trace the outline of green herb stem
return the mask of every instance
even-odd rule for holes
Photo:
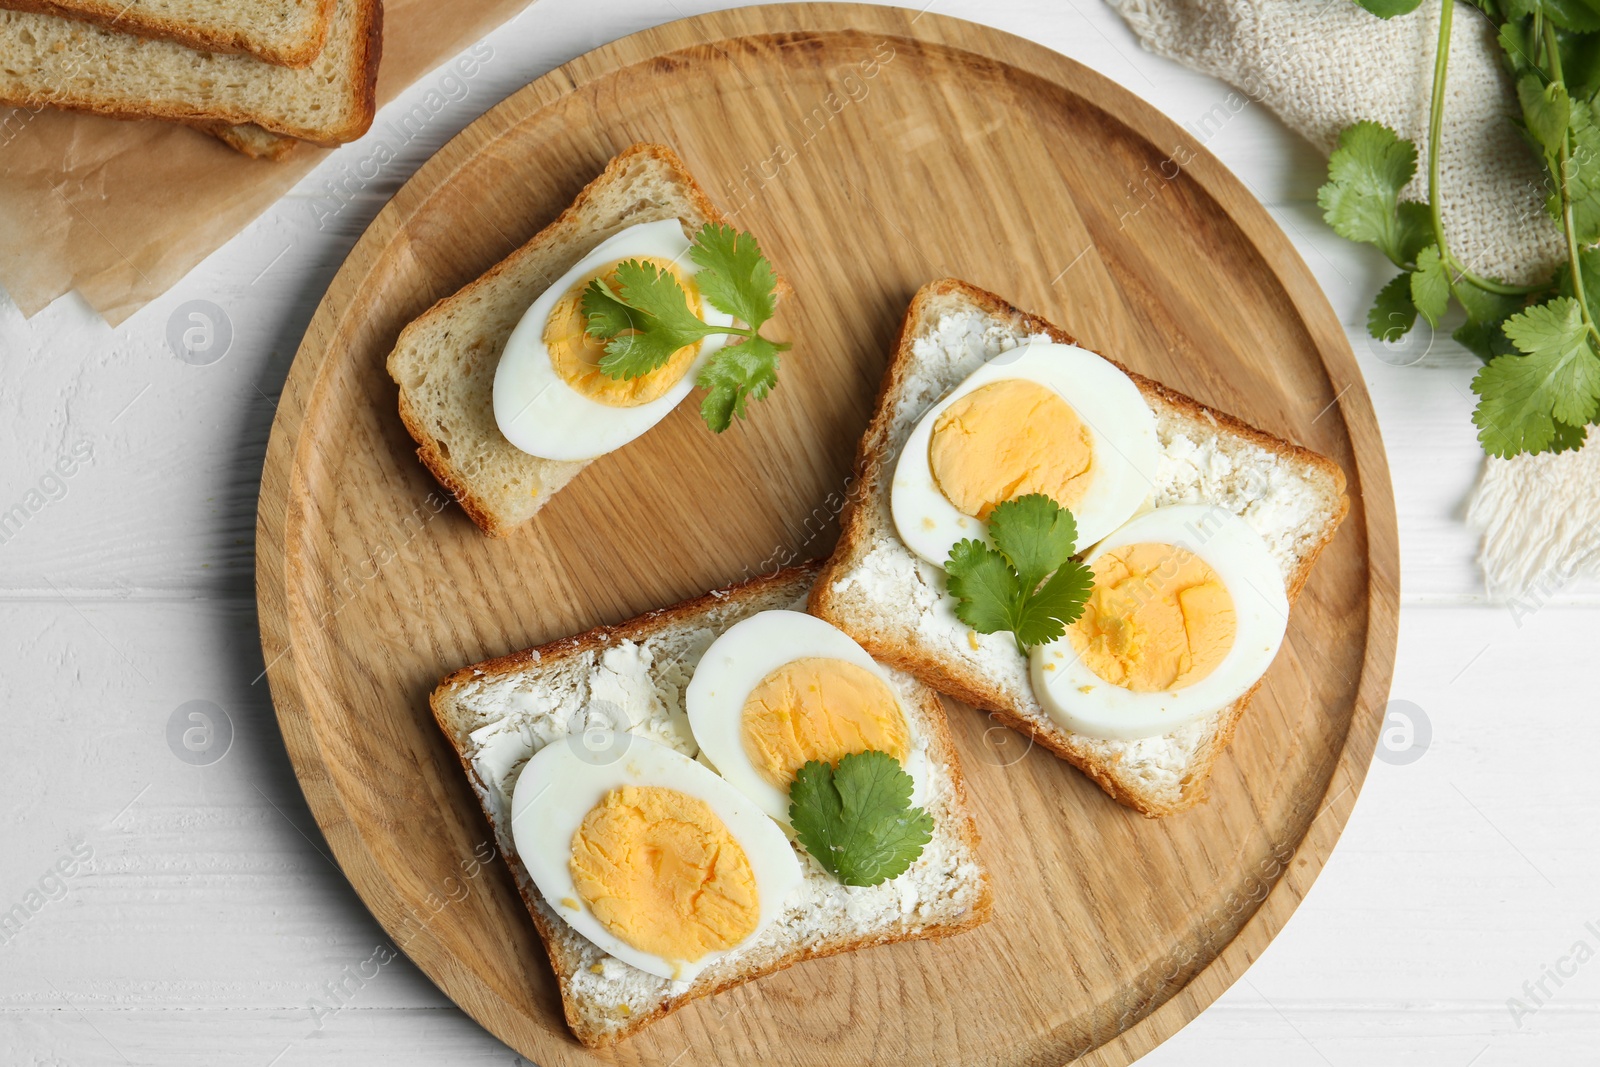
[[[735,335],[750,338],[761,337],[757,329],[728,326],[708,326],[707,335],[722,334]],[[778,352],[789,351],[792,347],[792,342],[773,342],[774,347]]]
[[[1446,254],[1443,258],[1455,274],[1458,281],[1465,281],[1480,289],[1500,295],[1509,296],[1524,296],[1547,291],[1549,286],[1548,282],[1531,285],[1514,285],[1481,277],[1467,270],[1453,256]]]
[[[1570,134],[1563,134],[1559,151],[1557,181],[1560,192],[1563,230],[1567,249],[1573,292],[1584,324],[1591,338],[1600,342],[1600,332],[1592,318],[1586,297],[1570,189]],[[1545,21],[1543,25],[1543,39],[1550,66],[1549,76],[1557,83],[1564,82],[1558,43],[1553,23]]]
[[[1428,149],[1429,155],[1428,189],[1431,220],[1436,244],[1442,259],[1455,266],[1455,262],[1448,249],[1440,209],[1440,151],[1448,59],[1451,40],[1454,0],[1443,0],[1440,19],[1439,37],[1436,50],[1430,112]]]
[[[1564,82],[1564,78],[1559,50],[1559,43],[1555,34],[1555,27],[1553,23],[1543,23],[1542,36],[1546,51],[1549,69],[1547,75],[1552,82]]]
[[[1432,228],[1441,259],[1455,276],[1451,285],[1464,281],[1482,290],[1504,296],[1522,296],[1542,291],[1548,286],[1540,285],[1519,286],[1484,278],[1468,270],[1449,250],[1442,219],[1440,189],[1440,150],[1454,7],[1455,0],[1443,0],[1440,19],[1439,39],[1437,43],[1430,110],[1428,150],[1428,198]]]

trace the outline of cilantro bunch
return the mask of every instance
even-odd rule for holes
[[[728,429],[734,417],[744,418],[747,400],[761,400],[775,385],[780,354],[792,346],[760,337],[760,328],[774,316],[777,278],[752,235],[721,224],[707,224],[697,233],[688,255],[700,269],[693,278],[705,301],[746,326],[711,326],[691,311],[686,294],[672,272],[638,260],[626,260],[616,267],[616,290],[597,277],[586,289],[581,304],[589,336],[608,341],[599,365],[602,372],[615,380],[638,378],[666,364],[675,351],[711,335],[733,335],[742,339],[721,349],[698,374],[697,385],[707,391],[700,412],[709,428],[718,433]]]
[[[1583,444],[1589,427],[1600,419],[1600,254],[1588,250],[1600,237],[1600,0],[1471,0],[1493,25],[1516,87],[1522,127],[1545,167],[1549,192],[1545,208],[1566,239],[1567,262],[1553,277],[1535,285],[1513,285],[1473,273],[1451,253],[1439,211],[1439,151],[1454,0],[1443,0],[1430,110],[1428,198],[1425,202],[1400,201],[1399,194],[1416,173],[1417,147],[1380,124],[1365,121],[1343,130],[1318,199],[1327,222],[1340,236],[1377,246],[1402,272],[1381,289],[1367,320],[1372,337],[1391,342],[1410,331],[1419,315],[1436,328],[1454,302],[1465,316],[1452,336],[1486,362],[1471,385],[1479,399],[1473,418],[1484,451],[1497,456],[1569,450]],[[1416,10],[1421,0],[1356,0],[1376,16],[1389,18]]]
[[[809,761],[800,768],[790,788],[790,821],[800,842],[820,864],[848,886],[874,886],[904,873],[931,839],[933,822],[927,812],[910,804],[914,782],[893,756],[880,751],[870,750],[841,757],[836,767],[820,761]]]
[[[996,506],[989,517],[988,530],[994,547],[972,538],[953,545],[945,567],[956,616],[978,633],[1013,632],[1018,650],[1026,655],[1029,647],[1063,637],[1066,626],[1081,616],[1093,586],[1092,570],[1072,558],[1076,548],[1077,531],[1074,516],[1044,494],[1027,494]]]

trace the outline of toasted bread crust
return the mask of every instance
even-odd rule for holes
[[[693,207],[708,221],[731,226],[733,221],[713,204],[674,150],[659,143],[635,143],[611,159],[600,175],[589,181],[559,216],[478,278],[451,295],[440,299],[403,329],[393,350],[400,353],[412,333],[426,328],[434,317],[475,300],[480,292],[501,275],[517,268],[522,260],[569,229],[580,226],[598,190],[615,181],[641,157],[654,159],[668,169],[682,186]],[[418,458],[454,496],[473,521],[490,537],[506,537],[521,523],[505,523],[495,518],[489,504],[474,493],[470,477],[456,467],[411,408],[402,387],[400,394],[400,417],[418,446]],[[780,274],[777,280],[777,298],[781,300],[791,293],[790,285]],[[392,352],[388,371],[398,383]]]
[[[483,785],[466,754],[465,737],[454,728],[446,708],[449,691],[457,684],[508,675],[602,649],[620,640],[642,641],[668,628],[693,621],[713,609],[735,601],[786,590],[798,599],[817,577],[822,565],[813,561],[762,576],[627,620],[456,670],[442,679],[429,698],[436,722],[456,752],[468,779]],[[980,898],[959,921],[924,928],[914,934],[885,933],[829,940],[803,947],[718,983],[696,983],[687,993],[650,1012],[633,1016],[623,1028],[600,1030],[591,1025],[569,987],[572,974],[557,943],[571,929],[551,911],[524,876],[512,878],[544,944],[561,991],[565,1019],[578,1041],[590,1048],[610,1046],[692,1002],[785,969],[797,963],[898,941],[940,939],[974,928],[991,918],[993,899],[992,883],[985,871]],[[921,693],[921,706],[932,757],[949,768],[958,835],[975,855],[981,838],[969,810],[965,781],[942,703],[935,692]],[[515,876],[517,860],[507,857]]]
[[[460,668],[443,677],[434,690],[432,700],[442,697],[445,690],[462,683],[515,674],[532,667],[603,649],[618,641],[627,640],[639,642],[674,625],[692,621],[709,610],[734,600],[746,599],[787,586],[793,586],[795,598],[801,597],[823,568],[822,562],[810,561],[765,574],[661,608],[651,610],[616,624],[598,626],[583,632]],[[447,725],[441,721],[440,726],[450,733]]]
[[[384,31],[384,13],[383,0],[371,0],[364,29],[361,64],[362,74],[357,81],[357,121],[341,133],[335,144],[356,140],[367,133],[375,117],[377,81],[383,53]],[[288,130],[272,130],[287,136],[296,137],[295,132]],[[299,138],[318,143],[315,138]]]
[[[44,93],[8,96],[0,93],[0,104],[25,108],[53,108],[124,120],[160,119],[193,126],[258,125],[269,132],[331,148],[358,139],[369,130],[376,111],[376,80],[381,59],[383,16],[382,0],[360,0],[360,37],[355,64],[358,72],[352,86],[353,117],[341,126],[321,129],[302,128],[239,108],[210,107],[188,102],[171,102],[143,105],[126,99],[61,100]]]
[[[193,128],[214,138],[241,154],[251,158],[276,162],[285,158],[304,142],[268,132],[259,143],[241,135],[241,127],[233,124],[202,122],[187,123]]]
[[[177,20],[151,16],[124,0],[0,0],[0,8],[72,19],[139,36],[172,41],[200,51],[234,54],[249,54],[270,63],[291,68],[304,68],[321,53],[327,37],[334,0],[317,0],[318,13],[309,34],[278,44],[242,29],[224,30],[189,26]]]
[[[417,453],[419,459],[456,501],[472,521],[491,538],[500,539],[508,536],[515,527],[499,522],[474,493],[464,477],[442,451],[436,439],[431,436],[416,415],[403,389],[399,394],[398,403],[399,416],[407,431],[418,444]]]
[[[892,402],[904,388],[914,357],[911,345],[931,303],[941,297],[959,295],[994,317],[1018,324],[1025,332],[1044,334],[1061,344],[1078,344],[1068,332],[1040,317],[1018,309],[999,296],[960,280],[947,278],[928,283],[915,294],[902,321],[890,361],[875,401],[874,415],[858,447],[854,470],[861,491],[850,495],[841,513],[839,544],[812,589],[808,610],[848,631],[876,659],[990,715],[1084,772],[1115,800],[1153,819],[1177,813],[1202,802],[1214,763],[1229,743],[1259,683],[1219,713],[1218,723],[1191,766],[1176,801],[1133,790],[1120,781],[1088,745],[1051,723],[1046,727],[1022,713],[995,685],[967,665],[946,660],[913,643],[895,642],[848,624],[848,616],[837,607],[833,585],[872,545],[868,510],[886,478]],[[1337,515],[1285,584],[1291,607],[1305,585],[1314,564],[1349,511],[1345,474],[1331,459],[1253,427],[1234,416],[1208,406],[1129,369],[1110,357],[1103,357],[1127,374],[1148,401],[1159,402],[1275,453],[1320,470],[1333,481],[1340,498]]]

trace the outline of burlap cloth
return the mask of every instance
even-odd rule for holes
[[[1427,122],[1440,7],[1432,0],[1412,14],[1384,22],[1347,0],[1109,0],[1148,49],[1243,89],[1325,153],[1332,151],[1341,128],[1363,119],[1379,120],[1419,146],[1418,175],[1407,195],[1425,197]],[[1453,21],[1447,97],[1441,151],[1441,210],[1452,250],[1472,272],[1530,283],[1548,275],[1563,256],[1562,236],[1543,210],[1547,180],[1511,120],[1514,98],[1488,21],[1471,6],[1458,3]],[[1480,559],[1489,593],[1499,598],[1548,597],[1575,578],[1600,576],[1600,444],[1573,453],[1487,460],[1466,516],[1483,534]]]

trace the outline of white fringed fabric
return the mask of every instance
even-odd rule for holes
[[[1490,457],[1468,508],[1467,520],[1484,534],[1480,554],[1489,593],[1496,598],[1537,607],[1575,579],[1600,576],[1600,445],[1589,445],[1573,453],[1519,457],[1509,461]]]

